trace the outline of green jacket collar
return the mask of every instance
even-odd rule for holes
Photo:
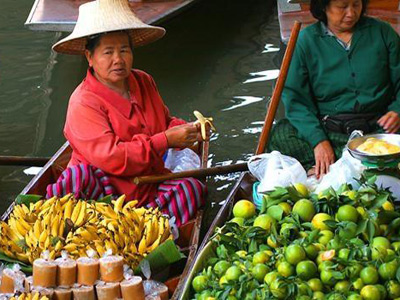
[[[360,31],[370,26],[371,26],[371,21],[369,17],[362,16],[359,21],[355,26],[355,30],[354,32]],[[323,25],[321,21],[319,21],[314,28],[314,32],[316,35],[323,36],[328,36],[325,31],[325,27],[327,27]]]

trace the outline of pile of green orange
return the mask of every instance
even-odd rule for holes
[[[216,255],[208,260],[207,267],[192,279],[193,298],[199,300],[226,299],[230,300],[271,299],[290,299],[367,300],[400,299],[400,213],[394,210],[392,194],[387,190],[378,188],[374,183],[374,178],[364,179],[360,189],[356,191],[345,185],[336,191],[329,189],[318,195],[309,193],[306,187],[300,184],[287,188],[278,188],[265,196],[263,208],[258,213],[252,201],[240,200],[234,205],[232,219],[218,230],[212,240],[217,244]]]

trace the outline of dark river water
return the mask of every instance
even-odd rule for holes
[[[247,160],[255,150],[265,115],[267,103],[272,93],[274,80],[277,75],[278,50],[280,45],[279,30],[275,2],[271,0],[199,0],[196,4],[172,19],[162,24],[167,30],[166,36],[156,43],[134,50],[134,67],[144,70],[153,76],[163,98],[173,115],[188,120],[194,120],[193,110],[199,110],[206,116],[213,116],[218,132],[211,139],[209,165],[230,164]],[[60,33],[30,31],[23,26],[32,5],[33,0],[0,0],[0,96],[0,155],[41,156],[51,156],[65,141],[62,131],[69,96],[84,76],[87,63],[80,57],[57,55],[51,51],[51,45],[61,37]],[[15,197],[33,177],[24,173],[25,167],[0,166],[0,208],[3,212]],[[238,175],[218,176],[209,180],[209,217],[215,213],[226,196]]]

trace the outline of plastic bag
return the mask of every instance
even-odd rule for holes
[[[343,151],[342,157],[329,167],[329,171],[322,179],[316,188],[316,193],[323,191],[330,187],[336,190],[343,184],[347,183],[352,185],[353,189],[359,188],[359,183],[356,181],[361,178],[361,173],[365,170],[365,166],[361,162],[361,161],[352,157],[346,148]],[[357,136],[362,136],[362,132],[358,131],[354,131],[350,136],[349,141]]]
[[[297,183],[301,183],[305,184],[307,179],[306,171],[297,159],[283,155],[277,151],[270,152],[251,157],[248,163],[249,170],[260,182],[257,189],[257,193],[263,193],[274,189],[279,186],[284,187]]]
[[[200,164],[201,164],[199,156],[195,152],[188,148],[186,148],[181,150],[171,149],[168,150],[167,155],[165,162],[165,167],[173,172],[179,172],[183,171],[196,169],[200,168]]]

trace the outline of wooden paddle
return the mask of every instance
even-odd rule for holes
[[[41,167],[45,165],[50,159],[50,157],[33,157],[13,156],[0,156],[0,165],[5,165],[10,166],[8,165],[27,166],[36,166]]]
[[[255,153],[260,154],[264,152],[269,136],[282,93],[285,83],[287,77],[288,71],[295,47],[301,26],[301,22],[295,21],[283,60],[280,71],[268,109],[261,134],[259,138],[258,145]],[[182,172],[164,174],[162,175],[152,175],[136,177],[132,180],[136,184],[160,183],[166,180],[188,177],[202,178],[213,175],[219,175],[237,172],[247,171],[248,169],[247,162],[238,164],[191,170]]]

